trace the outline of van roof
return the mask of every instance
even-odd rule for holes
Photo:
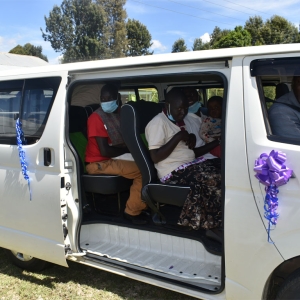
[[[235,56],[247,56],[271,54],[290,53],[296,53],[300,54],[300,44],[293,44],[270,45],[264,46],[255,46],[206,50],[185,52],[177,53],[159,54],[135,57],[129,57],[112,59],[89,61],[55,65],[51,65],[39,67],[23,68],[11,70],[0,71],[0,78],[4,76],[24,75],[28,74],[41,73],[65,71],[73,72],[80,71],[90,71],[104,69],[125,67],[150,65],[173,64],[185,62],[218,60],[225,59],[230,59]]]

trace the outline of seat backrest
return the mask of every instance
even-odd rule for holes
[[[88,118],[99,106],[99,104],[92,104],[85,107],[79,106],[70,106],[69,111],[69,133],[70,139],[77,153],[81,159],[82,164],[81,165],[81,173],[85,173],[85,151],[87,143],[87,122]]]
[[[276,94],[275,99],[277,99],[286,94],[289,93],[289,89],[287,85],[287,84],[284,83],[280,83],[276,85]]]
[[[153,102],[141,101],[134,102],[131,101],[122,106],[121,113],[121,131],[124,141],[126,144],[140,170],[142,175],[143,186],[147,185],[148,183],[157,181],[157,173],[153,163],[151,159],[149,151],[143,141],[142,137],[145,132],[145,128],[150,121],[159,113],[162,111],[162,106],[158,104]]]

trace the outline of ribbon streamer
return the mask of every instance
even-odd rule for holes
[[[18,118],[16,122],[16,126],[17,144],[18,150],[22,173],[25,180],[27,180],[28,184],[29,191],[30,197],[30,202],[32,197],[31,196],[30,179],[28,175],[27,164],[25,158],[25,151],[23,150],[23,146],[24,134],[22,130],[22,124],[19,118]]]
[[[269,155],[263,152],[255,162],[254,170],[256,173],[255,177],[262,183],[265,187],[266,194],[264,202],[264,216],[268,221],[268,242],[271,243],[270,238],[270,225],[276,225],[279,215],[277,212],[277,209],[279,204],[277,196],[279,192],[278,187],[287,183],[292,174],[292,170],[288,168],[284,164],[286,160],[286,154],[280,151],[272,150]]]

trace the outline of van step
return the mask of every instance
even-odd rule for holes
[[[221,257],[207,252],[201,243],[197,241],[185,238],[147,231],[107,224],[90,224],[81,226],[80,240],[80,247],[89,253],[100,256],[159,272],[163,275],[185,282],[198,285],[204,284],[211,285],[212,289],[221,286]]]

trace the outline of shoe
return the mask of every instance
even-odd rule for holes
[[[222,238],[222,231],[219,229],[215,228],[210,230],[211,229],[206,230],[206,237],[213,240],[218,241],[220,243],[222,243],[223,239]]]
[[[142,210],[141,212],[141,216],[142,215],[149,217],[151,216],[151,211],[148,209],[144,210]]]
[[[125,212],[124,213],[124,217],[128,220],[132,221],[132,223],[138,225],[142,225],[147,223],[147,221],[143,215],[142,214],[135,216],[130,215]]]

